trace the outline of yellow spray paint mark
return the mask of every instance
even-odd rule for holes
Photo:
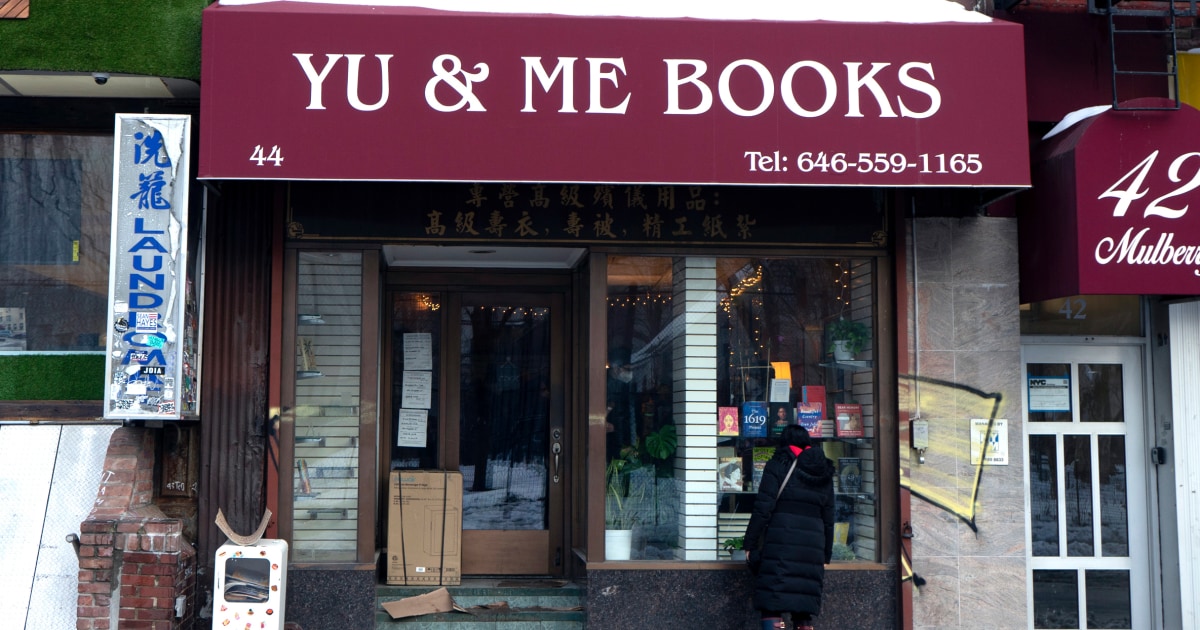
[[[902,554],[901,558],[902,566],[902,582],[911,581],[915,577],[915,573],[910,565],[907,554]],[[914,591],[918,589],[914,583]]]
[[[72,246],[72,261],[77,263],[80,259],[80,240],[74,240]]]
[[[989,420],[987,435],[992,435],[994,422],[1001,410],[1002,394],[985,392],[965,385],[929,378],[906,375],[899,378],[899,409],[908,412],[910,418],[921,418],[929,423],[929,447],[924,454],[925,464],[913,459],[918,455],[913,449],[901,448],[901,486],[909,490],[914,496],[956,515],[973,530],[977,531],[974,521],[979,500],[978,492],[984,469],[983,464],[971,464],[971,418],[985,418]]]

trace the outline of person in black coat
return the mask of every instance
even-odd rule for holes
[[[833,462],[826,458],[821,448],[813,444],[807,430],[798,425],[788,425],[781,434],[779,446],[765,467],[744,540],[748,564],[755,574],[754,605],[762,614],[762,630],[783,629],[782,612],[790,612],[797,630],[811,628],[811,618],[820,614],[825,566],[831,560],[834,519]],[[795,467],[784,485],[785,478],[794,461]]]

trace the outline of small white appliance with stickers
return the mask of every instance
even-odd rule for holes
[[[286,596],[286,578],[288,547],[286,541],[278,539],[262,539],[251,545],[225,544],[217,549],[216,558],[213,615],[213,630],[280,630],[284,624],[284,607]]]

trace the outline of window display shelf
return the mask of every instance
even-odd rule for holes
[[[820,363],[822,367],[837,369],[845,371],[863,371],[873,369],[873,362],[870,360],[850,360],[848,361],[832,361]]]
[[[874,438],[858,437],[815,437],[811,438],[814,442],[839,442],[863,448],[872,446],[874,443]]]

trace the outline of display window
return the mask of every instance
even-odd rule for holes
[[[113,166],[113,138],[107,135],[0,134],[0,400],[99,400],[103,398]]]
[[[803,424],[836,467],[834,562],[877,561],[876,374],[874,365],[875,271],[871,258],[821,257],[668,257],[610,256],[607,277],[605,544],[606,560],[720,560],[736,556],[750,515],[763,465],[776,448],[778,434],[789,424]]]

